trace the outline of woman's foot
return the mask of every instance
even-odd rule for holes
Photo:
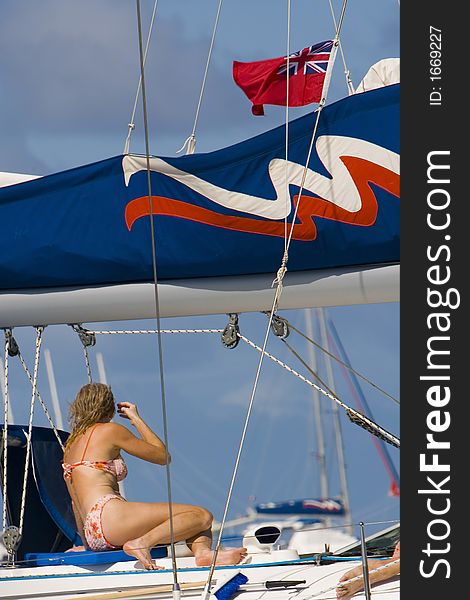
[[[242,548],[221,549],[218,551],[215,565],[234,565],[238,564],[246,557],[247,553],[246,548],[240,547]],[[195,555],[195,559],[197,566],[211,566],[214,554],[214,550],[203,550],[205,551],[199,552]]]
[[[151,556],[150,552],[148,548],[144,547],[144,544],[140,538],[136,538],[138,539],[131,540],[127,542],[123,545],[123,549],[126,553],[135,558],[142,563],[145,569],[150,570],[159,570],[165,567],[157,566]]]

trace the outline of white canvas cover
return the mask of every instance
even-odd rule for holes
[[[387,58],[379,61],[371,66],[363,79],[356,88],[356,93],[366,92],[378,88],[395,84],[400,82],[400,58]]]

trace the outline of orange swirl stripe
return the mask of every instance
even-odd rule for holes
[[[348,170],[358,190],[362,203],[360,210],[352,212],[342,208],[330,201],[315,197],[302,195],[292,236],[294,240],[311,241],[316,239],[317,229],[313,218],[317,217],[360,226],[372,226],[375,222],[378,210],[378,204],[370,183],[377,185],[398,198],[400,193],[400,176],[388,169],[364,159],[345,156],[340,158]],[[177,217],[221,228],[256,234],[284,237],[284,221],[278,221],[237,216],[223,214],[179,200],[160,196],[152,196],[152,214],[157,215]],[[131,200],[127,205],[125,211],[125,219],[129,232],[139,218],[150,215],[150,205],[148,195]],[[294,206],[300,200],[297,194],[294,198]]]

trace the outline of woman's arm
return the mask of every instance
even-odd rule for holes
[[[119,415],[130,420],[142,438],[140,439],[131,433],[127,428],[117,424],[111,424],[113,427],[113,442],[128,453],[153,463],[164,465],[170,462],[171,458],[163,442],[139,415],[136,405],[126,402],[122,402],[117,405]]]
[[[369,581],[371,585],[377,583],[393,578],[400,573],[400,566],[399,545],[398,549],[390,559],[382,560],[368,560],[369,576]],[[344,574],[339,581],[337,588],[337,598],[343,600],[349,598],[364,587],[363,574],[363,569],[361,565],[349,571]]]
[[[370,582],[371,584],[386,580],[395,576],[400,573],[400,562],[399,557],[383,561],[382,565],[375,565],[375,569],[382,567],[380,570],[376,571],[370,573]]]

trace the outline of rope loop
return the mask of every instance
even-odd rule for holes
[[[288,253],[288,252],[287,248],[284,252],[280,267],[277,272],[276,277],[273,281],[271,287],[273,287],[277,285],[278,287],[282,287],[282,283],[285,275],[287,271]]]
[[[186,149],[186,153],[187,155],[192,154],[194,154],[196,146],[196,137],[194,133],[187,138],[180,149],[175,152],[178,154],[182,152]]]

